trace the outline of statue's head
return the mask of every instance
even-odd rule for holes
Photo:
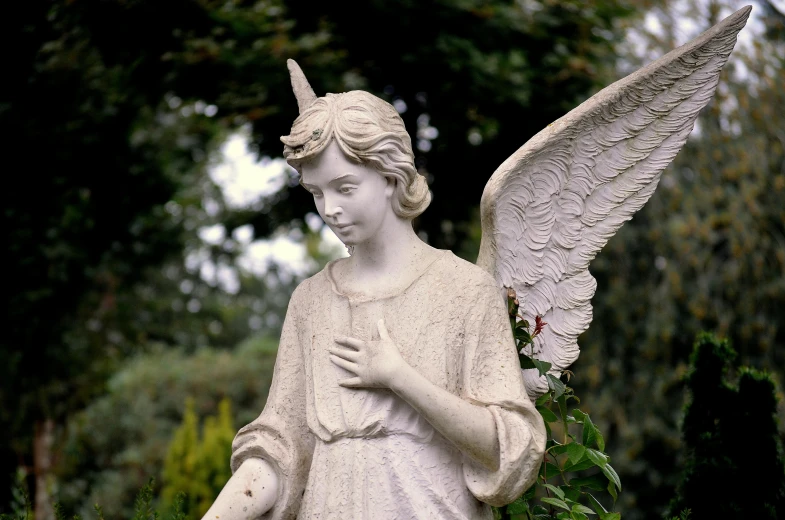
[[[393,106],[383,100],[364,91],[354,91],[317,98],[299,67],[292,59],[288,62],[292,83],[301,113],[293,124],[290,135],[281,137],[284,146],[284,156],[289,164],[302,174],[301,166],[323,152],[331,142],[335,142],[348,160],[371,168],[394,183],[394,194],[392,198],[392,209],[399,218],[411,219],[422,213],[430,203],[431,197],[425,178],[417,172],[409,135],[401,118]]]

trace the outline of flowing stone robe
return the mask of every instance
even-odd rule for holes
[[[264,412],[254,421],[240,430],[234,440],[231,464],[233,472],[249,457],[262,457],[271,463],[279,474],[280,487],[277,502],[264,519],[428,519],[453,520],[493,518],[489,505],[510,503],[535,481],[545,446],[545,427],[524,389],[505,304],[497,284],[486,272],[445,250],[409,287],[395,294],[380,294],[367,299],[349,298],[339,292],[330,273],[333,263],[298,287],[291,298],[281,337],[272,385]],[[328,351],[337,336],[350,336],[365,340],[379,340],[376,322],[382,317],[404,360],[433,383],[474,404],[486,407],[494,418],[500,450],[499,468],[491,471],[463,454],[405,401],[388,389],[349,389],[338,386],[338,381],[354,375],[331,363]]]

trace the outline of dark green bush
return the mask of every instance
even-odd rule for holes
[[[691,358],[691,370],[685,378],[691,397],[685,408],[683,432],[686,461],[678,495],[671,503],[671,516],[689,508],[693,520],[728,518],[785,519],[785,467],[782,444],[778,432],[776,413],[777,397],[774,383],[767,374],[738,364],[736,353],[727,340],[720,340],[708,333],[698,335]]]

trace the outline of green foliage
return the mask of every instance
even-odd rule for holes
[[[134,513],[132,520],[158,520],[159,516],[158,512],[154,510],[152,503],[153,503],[154,495],[153,489],[154,479],[150,478],[147,484],[141,488],[135,500]]]
[[[167,485],[163,472],[166,458],[175,433],[183,424],[183,404],[189,396],[193,396],[193,411],[197,417],[220,416],[205,433],[209,443],[229,442],[239,426],[253,420],[263,407],[272,376],[277,343],[263,338],[255,338],[241,344],[232,350],[204,348],[193,354],[171,349],[158,349],[135,358],[111,379],[105,396],[95,400],[83,411],[71,417],[63,441],[63,455],[57,470],[59,486],[57,498],[67,511],[79,513],[84,519],[94,516],[93,503],[102,504],[107,518],[130,518],[133,514],[134,497],[151,476]],[[206,466],[215,470],[206,472],[203,481],[213,488],[221,488],[217,482],[228,469],[228,451],[209,449],[215,459]],[[234,418],[220,404],[223,399],[231,400]],[[168,510],[174,495],[168,495],[161,510]],[[183,504],[182,510],[192,505],[190,496]]]
[[[319,93],[364,88],[412,107],[403,115],[412,136],[426,119],[440,131],[430,151],[421,145],[417,162],[435,178],[433,208],[419,222],[437,246],[459,245],[465,232],[461,223],[478,201],[486,176],[474,174],[498,163],[525,140],[601,84],[600,63],[612,55],[618,20],[631,12],[620,0],[515,3],[474,1],[329,3],[300,0],[135,2],[22,2],[7,11],[7,35],[15,50],[4,65],[6,95],[0,104],[0,124],[13,130],[4,139],[8,171],[19,172],[6,187],[4,214],[14,272],[5,291],[9,325],[0,348],[0,397],[16,404],[0,409],[0,503],[4,504],[18,460],[30,464],[32,423],[53,418],[58,424],[103,392],[107,380],[128,353],[150,343],[202,346],[228,339],[212,330],[244,332],[242,308],[229,317],[204,284],[192,296],[176,295],[180,282],[201,282],[196,272],[182,272],[182,251],[194,242],[194,229],[221,220],[228,234],[249,222],[259,238],[286,229],[305,229],[303,215],[314,210],[306,192],[292,185],[246,208],[229,212],[206,174],[217,148],[229,133],[250,125],[256,152],[277,157],[282,150],[278,138],[298,115],[285,66],[286,57],[299,59]],[[219,266],[231,265],[230,245],[209,250]],[[191,299],[201,304],[203,320],[183,308]],[[210,189],[217,216],[202,205],[202,194]],[[357,17],[378,23],[356,24]]]
[[[21,468],[17,472],[15,484],[12,489],[12,494],[13,498],[11,506],[11,514],[4,513],[0,513],[0,520],[32,520],[32,506],[25,479],[26,474]]]
[[[601,520],[620,520],[620,513],[609,512],[595,495],[599,492],[608,492],[614,504],[622,485],[618,474],[610,464],[610,457],[606,454],[604,437],[592,421],[589,415],[578,409],[567,410],[571,401],[580,402],[573,390],[558,378],[548,373],[551,364],[535,358],[527,348],[533,346],[534,339],[542,333],[547,324],[537,315],[533,331],[529,323],[519,314],[518,301],[513,290],[508,288],[508,310],[522,369],[537,369],[540,376],[546,376],[550,390],[535,401],[536,408],[544,420],[548,437],[545,454],[536,483],[512,504],[495,510],[495,517],[500,520],[519,518],[530,520],[586,520],[589,515],[596,515]],[[569,379],[573,373],[565,371],[563,375]]]
[[[14,266],[6,291],[9,327],[0,346],[0,401],[13,403],[0,408],[0,509],[7,504],[18,461],[29,466],[32,422],[47,415],[71,423],[62,454],[61,499],[85,517],[97,497],[112,517],[130,517],[129,504],[149,473],[159,476],[166,445],[179,421],[185,392],[180,378],[164,377],[176,396],[154,382],[135,388],[139,403],[115,377],[107,391],[106,380],[128,354],[153,343],[194,348],[231,345],[246,334],[249,316],[281,315],[287,290],[268,291],[263,281],[251,280],[237,296],[222,294],[181,265],[182,247],[197,249],[194,229],[221,220],[230,236],[235,228],[251,222],[257,237],[303,227],[302,214],[313,209],[305,191],[290,186],[248,208],[228,212],[205,173],[218,143],[231,131],[250,123],[255,151],[278,156],[281,136],[297,115],[283,62],[290,56],[300,61],[318,93],[362,88],[409,105],[403,116],[416,147],[421,120],[438,129],[439,136],[417,152],[418,167],[431,179],[435,202],[417,222],[435,246],[459,249],[463,258],[475,257],[480,218],[470,219],[490,171],[533,134],[613,78],[606,72],[619,62],[630,71],[640,65],[625,44],[642,40],[621,37],[625,28],[641,20],[621,1],[436,2],[432,3],[368,1],[359,5],[301,1],[21,2],[6,14],[13,48],[4,67],[8,95],[0,105],[0,123],[7,129],[8,170],[20,172],[8,184],[4,212]],[[768,368],[781,379],[785,352],[781,314],[785,284],[783,143],[783,17],[772,10],[760,18],[767,31],[734,51],[713,104],[701,116],[699,128],[666,174],[652,200],[609,244],[591,265],[598,282],[593,325],[581,339],[579,394],[592,394],[591,420],[620,439],[609,448],[627,490],[620,504],[629,519],[658,518],[674,489],[681,388],[692,338],[699,329],[716,330],[734,340],[746,364]],[[673,29],[675,19],[706,29],[732,2],[700,4],[659,1],[638,3],[662,21],[663,35],[645,40],[651,56],[659,56],[687,38]],[[231,265],[230,243],[208,250],[217,265]],[[212,413],[222,393],[195,404],[200,415]],[[209,191],[221,210],[212,217],[202,206],[203,194]],[[228,392],[241,415],[260,410]],[[198,110],[198,103],[217,106],[213,118]],[[196,299],[202,310],[191,314],[185,303]],[[247,393],[262,400],[264,382]],[[183,354],[148,358],[182,362]],[[377,24],[355,24],[358,15]],[[181,282],[197,285],[188,295]],[[164,369],[148,362],[150,374]],[[746,74],[732,73],[736,62]]]
[[[697,339],[691,359],[691,369],[686,379],[691,398],[685,409],[683,429],[684,444],[687,454],[682,482],[678,490],[678,497],[671,504],[671,514],[684,509],[690,510],[696,520],[719,518],[737,518],[776,519],[785,517],[785,464],[775,416],[777,401],[775,385],[769,376],[753,369],[739,366],[736,353],[726,340],[720,341],[710,334],[702,333]],[[731,372],[739,372],[737,386],[730,381]]]
[[[591,326],[580,338],[581,356],[573,368],[583,376],[575,383],[576,393],[591,397],[592,419],[619,436],[609,451],[627,489],[618,502],[628,520],[661,519],[677,487],[681,440],[679,428],[684,397],[682,377],[687,371],[694,338],[702,330],[711,330],[731,340],[744,364],[768,370],[781,390],[785,381],[785,239],[785,185],[783,129],[785,125],[785,38],[773,39],[755,31],[770,24],[784,24],[782,15],[761,16],[756,4],[752,19],[726,65],[713,102],[699,116],[697,128],[661,179],[656,192],[643,209],[614,236],[589,267],[598,282]],[[665,8],[652,10],[650,15],[661,23],[660,37],[637,34],[646,44],[648,57],[660,56],[742,4],[726,1],[700,3],[669,2]],[[626,73],[643,64],[625,51]],[[785,406],[780,406],[780,421],[785,420]]]
[[[164,488],[162,493],[164,500],[171,502],[175,494],[181,490],[190,495],[189,505],[195,505],[194,498],[201,493],[201,482],[194,482],[199,455],[199,420],[195,412],[193,399],[189,397],[186,402],[182,423],[175,431],[166,456],[163,470]]]
[[[134,502],[133,520],[159,520],[160,514],[152,508],[154,498],[154,479],[150,478],[147,483],[139,491]],[[185,499],[185,493],[178,493],[175,498],[172,516],[168,516],[168,520],[185,520],[186,518],[182,511],[182,507]],[[27,513],[16,516],[8,514],[0,514],[0,520],[32,520],[32,509],[29,497],[25,494],[25,503],[24,508]],[[56,502],[53,506],[55,520],[69,520],[61,503]],[[96,520],[105,520],[103,509],[98,503],[93,506]],[[82,520],[81,515],[73,515],[71,520]]]
[[[173,436],[166,458],[163,470],[164,485],[162,496],[165,504],[174,504],[178,495],[183,492],[187,499],[180,506],[181,515],[201,518],[230,477],[231,473],[228,463],[231,453],[231,445],[236,430],[232,423],[231,405],[229,399],[223,399],[219,404],[218,416],[207,416],[200,436],[198,418],[195,413],[193,398],[186,400],[186,407],[182,423]]]

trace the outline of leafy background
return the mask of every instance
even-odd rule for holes
[[[166,508],[174,473],[165,471],[167,452],[187,442],[196,461],[192,481],[226,478],[214,461],[227,428],[218,404],[229,402],[234,430],[263,409],[279,328],[293,286],[338,254],[293,173],[280,166],[281,142],[297,113],[284,60],[297,58],[318,94],[364,88],[396,104],[415,142],[417,166],[429,178],[435,201],[415,225],[426,241],[473,260],[480,242],[477,203],[492,170],[536,132],[606,85],[692,37],[744,4],[736,1],[580,0],[339,2],[208,0],[74,0],[10,3],[2,20],[7,57],[0,106],[6,194],[3,212],[11,264],[4,293],[7,317],[0,355],[0,511],[19,510],[20,488],[30,491],[38,519],[51,519],[53,501],[86,517],[97,500],[108,517],[132,516],[134,494],[153,475],[164,489],[160,503]],[[785,204],[785,10],[774,0],[754,3],[753,16],[722,77],[717,95],[647,206],[610,242],[590,267],[598,282],[593,325],[581,339],[582,352],[572,384],[604,436],[613,462],[625,486],[617,507],[627,519],[660,518],[674,494],[682,463],[679,429],[688,357],[696,332],[709,329],[730,340],[744,364],[772,371],[781,388],[785,360]],[[267,171],[280,170],[271,185],[243,196],[224,174],[249,154]]]

